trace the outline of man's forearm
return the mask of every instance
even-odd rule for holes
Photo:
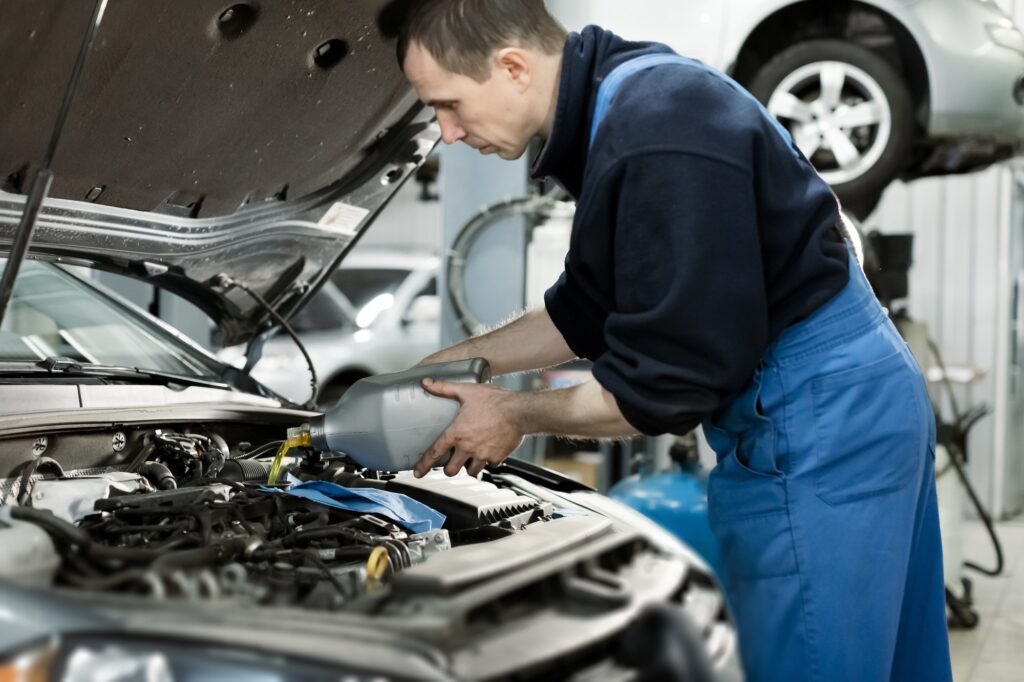
[[[429,356],[421,364],[453,361],[475,357],[484,357],[490,362],[492,374],[499,375],[547,367],[563,363],[576,357],[543,307],[528,312],[517,319],[491,332],[471,338]]]
[[[638,431],[623,416],[613,396],[596,381],[590,381],[574,387],[549,391],[514,393],[509,394],[511,405],[510,416],[524,435],[543,433],[568,437],[591,438],[616,438],[637,435]]]

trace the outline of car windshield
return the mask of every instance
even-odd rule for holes
[[[129,367],[196,377],[215,377],[215,372],[209,360],[163,328],[139,315],[55,265],[34,261],[25,261],[19,271],[0,331],[0,362],[36,362],[47,357],[62,356],[84,363]],[[6,259],[0,259],[0,274],[6,266]]]
[[[394,294],[409,274],[410,270],[397,268],[353,268],[336,270],[331,279],[357,310],[363,309],[368,303],[383,295]]]

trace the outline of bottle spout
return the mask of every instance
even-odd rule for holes
[[[287,438],[286,443],[289,448],[306,447],[312,447],[312,438],[310,428],[310,424],[304,424],[298,427],[290,428],[287,431]]]

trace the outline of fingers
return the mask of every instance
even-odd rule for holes
[[[444,382],[429,378],[425,378],[421,383],[422,387],[431,394],[437,396],[461,401],[461,396],[460,385],[456,383]]]
[[[453,440],[448,431],[444,431],[439,437],[423,455],[416,465],[414,470],[414,474],[417,478],[421,478],[429,472],[437,462],[453,448],[454,444]]]
[[[445,466],[444,469],[445,474],[450,477],[456,476],[471,458],[471,453],[456,450]]]
[[[464,466],[470,476],[476,477],[490,464],[486,458],[476,457],[468,453],[450,449],[451,456],[444,468],[445,474],[450,477],[456,476]],[[429,472],[441,457],[435,456],[433,449],[422,457],[415,471],[415,475],[418,479]],[[446,453],[442,450],[441,455]]]
[[[468,469],[469,476],[477,477],[482,472],[487,465],[487,462],[482,459],[474,458],[469,462]]]

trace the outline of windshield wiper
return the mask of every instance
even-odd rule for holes
[[[88,363],[81,363],[70,358],[59,356],[52,356],[31,365],[52,373],[58,373],[68,376],[88,376],[118,378],[153,379],[165,383],[172,383],[190,386],[198,386],[222,389],[231,389],[230,385],[220,381],[162,371],[132,367],[111,366]]]

